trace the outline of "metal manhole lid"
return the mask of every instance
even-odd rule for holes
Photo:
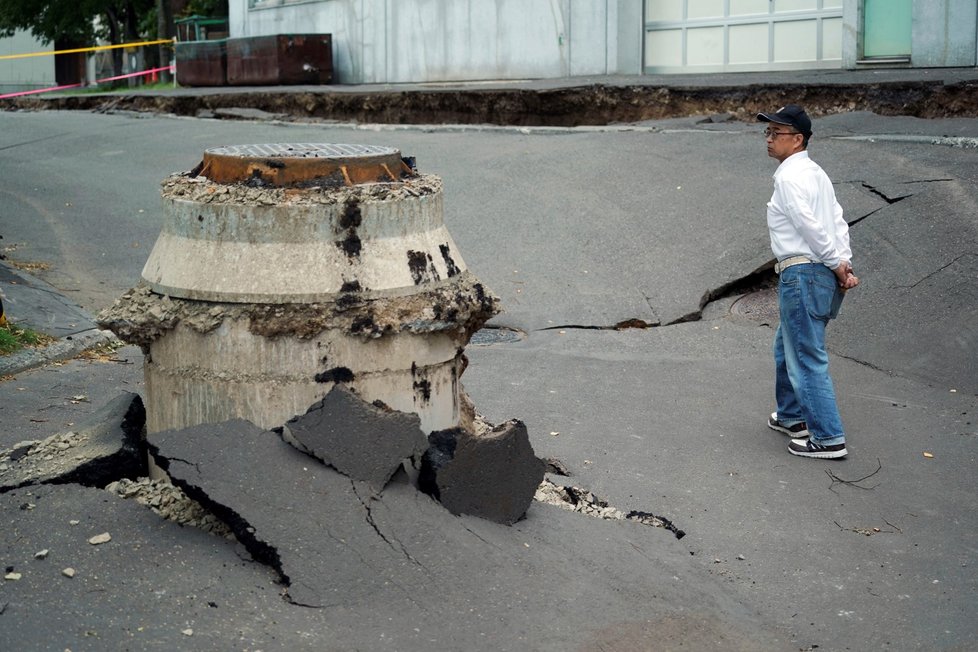
[[[776,325],[780,319],[777,288],[767,288],[744,295],[735,301],[730,308],[731,313],[756,321]]]
[[[232,183],[258,181],[267,186],[285,186],[320,179],[334,177],[345,185],[399,180],[404,173],[413,175],[412,171],[402,160],[400,151],[391,147],[354,144],[308,143],[274,143],[221,146],[205,150],[200,175],[219,183]]]

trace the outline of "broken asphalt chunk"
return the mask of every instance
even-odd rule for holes
[[[476,435],[463,429],[453,429],[434,432],[429,437],[430,447],[423,457],[418,487],[433,496],[452,513],[473,515],[503,524],[512,524],[522,518],[532,501],[536,490],[543,479],[546,468],[545,463],[536,457],[529,440],[525,424],[518,420],[512,420]]]
[[[176,485],[227,524],[254,559],[272,567],[287,586],[289,601],[303,606],[350,605],[387,590],[385,577],[371,570],[364,556],[387,559],[393,548],[373,521],[372,511],[378,508],[368,485],[359,483],[311,459],[307,454],[285,443],[276,433],[262,430],[248,421],[241,419],[149,434],[150,452]],[[408,584],[419,580],[413,574]],[[401,560],[404,554],[397,550],[396,555]]]
[[[28,485],[74,483],[100,488],[119,478],[135,478],[147,474],[145,448],[142,440],[145,421],[145,410],[141,399],[137,394],[124,393],[108,403],[75,430],[58,434],[38,442],[25,442],[8,451],[0,451],[0,494]]]
[[[419,459],[428,447],[428,441],[420,427],[420,418],[415,414],[396,411],[366,402],[345,386],[335,385],[323,399],[312,405],[305,414],[294,418],[284,426],[283,435],[285,439],[352,479],[366,482],[378,492],[383,488],[405,460],[411,458]]]

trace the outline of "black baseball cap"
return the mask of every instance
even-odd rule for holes
[[[757,113],[757,121],[774,123],[793,127],[799,132],[809,138],[812,134],[811,123],[810,119],[802,107],[793,104],[789,104],[772,113]]]

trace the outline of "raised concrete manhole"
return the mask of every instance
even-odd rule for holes
[[[525,338],[523,333],[514,329],[504,328],[484,328],[475,332],[472,336],[469,342],[469,346],[487,346],[495,344],[517,342]]]
[[[744,317],[758,322],[776,325],[780,319],[777,287],[767,288],[746,294],[733,303],[730,309],[732,314]]]
[[[257,180],[268,186],[282,186],[335,177],[337,182],[348,186],[360,183],[399,181],[403,172],[414,173],[402,159],[400,151],[391,147],[351,144],[290,143],[286,144],[254,144],[219,147],[205,150],[201,169],[198,173],[217,183],[233,183]]]

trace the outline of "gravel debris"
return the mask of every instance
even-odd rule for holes
[[[67,458],[66,452],[88,441],[90,436],[71,431],[58,434],[41,441],[36,440],[20,442],[10,449],[5,451],[0,451],[0,477],[19,465],[32,465],[39,460],[50,461],[56,458]]]
[[[608,502],[595,496],[592,492],[578,487],[557,485],[546,478],[538,487],[534,497],[537,501],[548,504],[596,518],[608,520],[627,520],[639,522],[649,526],[663,528],[673,532],[680,540],[686,533],[679,529],[667,519],[655,515],[648,512],[636,511],[624,512],[608,504]]]
[[[291,205],[343,204],[352,200],[358,203],[393,201],[400,201],[406,198],[437,194],[443,190],[441,177],[426,174],[391,182],[358,184],[350,187],[329,184],[317,185],[309,181],[292,187],[252,187],[246,184],[221,184],[212,181],[203,176],[191,177],[181,174],[174,174],[163,180],[161,193],[164,198],[169,197],[210,204]]]
[[[625,520],[625,513],[611,506],[605,501],[596,497],[592,492],[577,487],[559,486],[549,480],[544,480],[539,486],[534,497],[537,501],[598,518],[609,520]]]
[[[87,541],[93,545],[98,545],[106,543],[111,541],[111,535],[107,532],[92,537]]]
[[[63,575],[68,578],[72,578],[75,576],[76,572],[73,568],[69,567],[62,570],[62,575]]]
[[[109,484],[104,489],[125,499],[132,499],[141,504],[148,507],[157,515],[180,524],[199,528],[209,533],[228,539],[234,539],[234,535],[228,527],[214,515],[188,496],[178,487],[164,480],[154,480],[144,477],[135,480],[123,479]]]

